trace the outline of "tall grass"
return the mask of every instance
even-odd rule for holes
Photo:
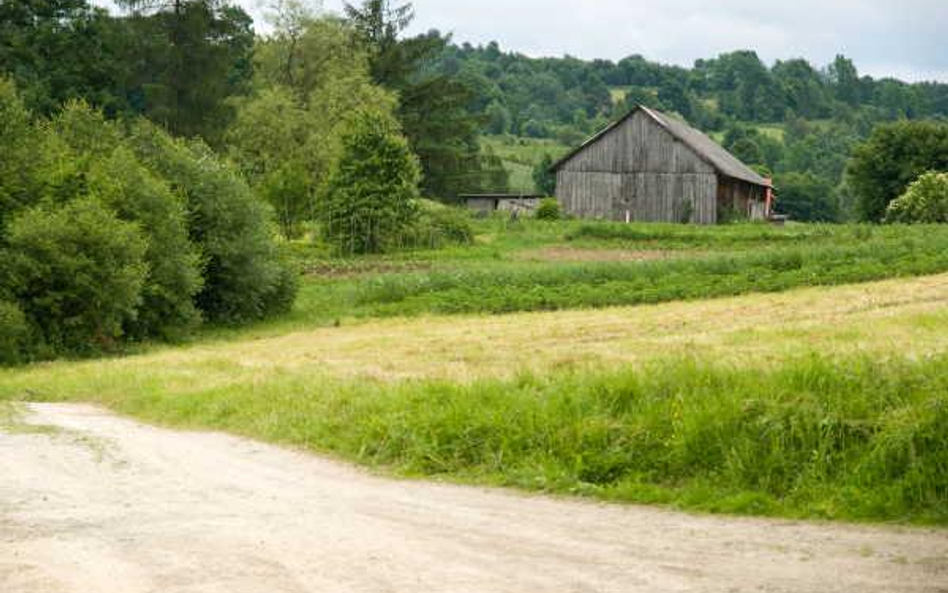
[[[463,269],[387,275],[366,279],[352,285],[350,298],[355,313],[377,316],[433,313],[491,313],[613,306],[737,295],[752,292],[775,292],[797,287],[863,282],[888,278],[939,273],[948,270],[948,234],[943,232],[923,241],[912,238],[881,238],[873,241],[808,245],[804,238],[779,248],[693,258],[634,263],[600,263],[532,265],[472,265]]]
[[[260,380],[236,366],[233,373],[247,373],[247,380],[222,386],[174,377],[172,372],[141,367],[108,373],[82,373],[63,366],[38,375],[0,374],[0,398],[71,399],[100,402],[124,413],[176,426],[220,429],[277,442],[298,445],[409,475],[430,476],[627,501],[663,503],[701,511],[948,524],[948,354],[920,360],[821,357],[812,355],[770,366],[743,368],[686,359],[667,360],[633,370],[564,372],[463,385],[418,380],[396,384],[337,380],[305,374],[278,374]]]

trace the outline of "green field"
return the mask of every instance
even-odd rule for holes
[[[315,244],[302,242],[284,246],[304,274],[303,289],[293,313],[246,329],[211,328],[189,344],[143,345],[123,358],[54,362],[0,371],[0,400],[84,401],[168,426],[221,430],[305,448],[401,474],[635,502],[659,503],[700,511],[918,523],[948,522],[948,227],[792,226],[781,228],[750,224],[708,228],[666,225],[477,220],[475,244],[344,260]]]

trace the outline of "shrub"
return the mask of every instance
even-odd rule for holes
[[[890,204],[887,211],[886,222],[895,223],[948,223],[948,173],[929,172],[921,176],[911,184],[905,194]]]
[[[28,327],[25,316],[18,306],[14,303],[0,300],[0,366],[15,364],[21,361],[27,345]]]
[[[420,174],[419,164],[395,122],[384,115],[364,111],[358,113],[351,119],[349,129],[341,138],[343,150],[328,179],[325,199],[320,211],[326,237],[341,252],[350,254],[379,253],[387,251],[402,244],[416,222],[418,214],[416,204]]]
[[[140,161],[167,181],[172,189],[184,197],[189,213],[189,233],[204,263],[204,285],[195,302],[209,320],[221,323],[238,323],[261,318],[288,310],[296,291],[296,281],[279,255],[271,224],[272,214],[267,205],[255,197],[249,187],[236,171],[219,160],[206,145],[198,141],[189,143],[172,138],[152,124],[142,121],[132,127],[129,141]]]
[[[8,290],[17,301],[30,324],[37,329],[41,345],[49,353],[69,352],[82,353],[109,348],[123,333],[123,327],[136,318],[147,274],[147,265],[143,262],[147,243],[136,225],[120,220],[96,200],[85,198],[52,210],[36,208],[23,212],[9,223],[7,237],[8,246],[4,254],[9,284]]]
[[[474,240],[474,232],[469,213],[464,209],[446,206],[442,204],[428,200],[417,200],[419,215],[412,234],[412,244],[417,247],[425,247],[436,248],[451,244],[458,245],[472,244]]]
[[[561,220],[561,210],[559,202],[554,198],[547,198],[542,200],[536,212],[536,218],[540,220],[552,221]]]
[[[88,183],[91,190],[123,220],[138,223],[147,241],[145,258],[149,271],[143,290],[142,303],[138,315],[127,329],[129,334],[138,338],[153,336],[168,339],[179,339],[195,328],[200,322],[200,314],[194,304],[194,298],[200,291],[203,283],[199,255],[188,237],[187,214],[182,199],[161,180],[140,165],[129,150],[122,148],[92,167],[88,175]]]

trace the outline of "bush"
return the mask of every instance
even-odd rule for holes
[[[297,284],[286,264],[280,257],[273,237],[272,214],[267,205],[255,197],[249,187],[236,171],[219,160],[206,145],[198,141],[189,143],[173,139],[152,124],[142,121],[134,126],[130,135],[130,143],[140,161],[167,181],[172,189],[184,197],[190,214],[189,233],[204,263],[204,286],[196,298],[197,305],[209,320],[220,323],[239,323],[258,319],[288,310],[292,303]]]
[[[417,221],[418,214],[416,204],[420,174],[419,164],[394,121],[384,115],[368,112],[359,112],[351,120],[348,130],[341,138],[343,150],[328,180],[325,198],[320,211],[327,239],[341,252],[349,254],[379,253],[388,251],[403,244]]]
[[[179,339],[186,335],[200,323],[201,316],[194,303],[194,298],[200,291],[203,283],[199,255],[188,237],[187,213],[182,200],[161,180],[141,166],[130,151],[121,147],[110,156],[94,166],[88,174],[88,184],[91,190],[123,220],[138,223],[147,241],[145,259],[149,269],[142,296],[142,304],[137,317],[127,329],[129,334],[137,338],[152,336],[168,339]]]
[[[28,328],[25,316],[16,304],[5,301],[0,301],[0,366],[15,364],[21,362],[27,346]]]
[[[413,247],[437,248],[447,245],[462,245],[474,243],[474,232],[469,213],[464,209],[446,206],[442,204],[428,200],[418,200],[418,219],[411,234]]]
[[[561,220],[561,210],[559,202],[554,198],[547,198],[542,200],[536,212],[536,218],[540,220],[552,221]]]
[[[122,221],[97,201],[85,198],[52,210],[35,208],[24,212],[10,222],[7,235],[8,246],[3,254],[10,293],[18,302],[28,321],[37,331],[42,354],[66,352],[83,353],[110,348],[123,333],[124,326],[136,319],[147,274],[145,261],[146,241],[136,225]]]
[[[890,204],[887,211],[886,222],[895,223],[948,223],[948,173],[929,172],[921,176],[911,184],[905,194]]]

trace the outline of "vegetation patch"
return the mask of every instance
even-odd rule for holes
[[[919,359],[804,356],[769,366],[731,366],[689,358],[661,360],[636,369],[611,372],[564,372],[461,384],[433,381],[385,383],[283,375],[219,386],[176,379],[156,370],[153,375],[96,375],[91,382],[79,381],[65,373],[31,384],[31,392],[4,380],[0,397],[94,401],[150,421],[190,428],[212,428],[304,447],[413,476],[429,476],[626,501],[668,504],[703,511],[836,519],[948,524],[948,372],[948,359],[943,354]]]

